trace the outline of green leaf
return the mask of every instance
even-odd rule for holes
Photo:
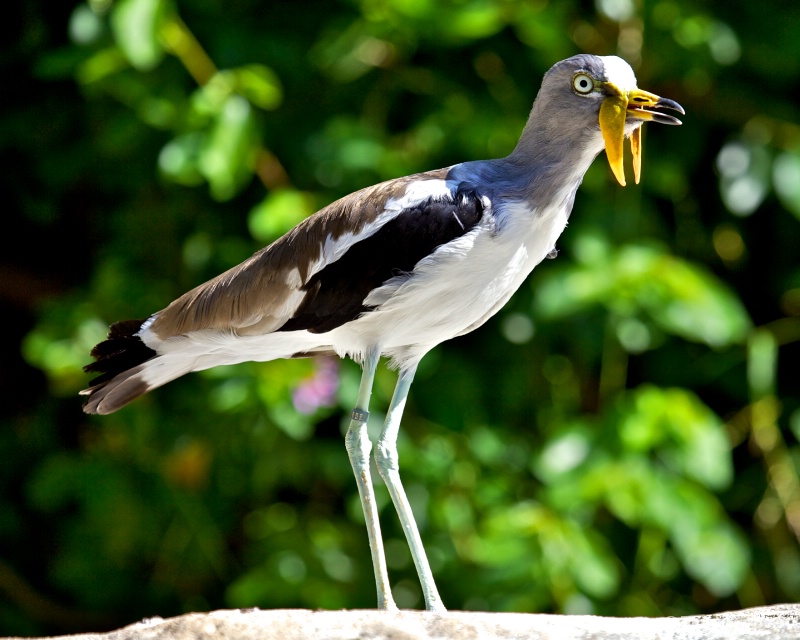
[[[620,577],[618,562],[608,543],[592,529],[586,528],[574,522],[568,522],[568,526],[564,530],[564,536],[570,549],[569,558],[569,567],[574,579],[583,592],[591,596],[599,598],[607,598],[616,593],[619,587]]]
[[[504,26],[503,13],[501,6],[488,3],[482,4],[473,3],[457,10],[448,12],[448,19],[442,25],[446,33],[462,38],[477,39],[487,37],[494,34]]]
[[[753,331],[748,342],[747,373],[748,387],[749,385],[752,400],[759,400],[774,393],[776,384],[777,375],[778,345],[774,334],[767,330],[759,328]]]
[[[720,504],[713,496],[701,488],[676,478],[669,478],[661,474],[656,474],[650,488],[652,500],[648,505],[662,528],[669,532],[669,537],[687,573],[700,582],[711,592],[720,598],[729,595],[741,585],[749,569],[750,555],[746,541],[741,533],[727,520]]]
[[[558,506],[560,512],[567,508],[576,509],[588,501],[604,508],[629,526],[638,529],[655,528],[666,535],[687,573],[716,595],[722,597],[731,593],[741,585],[748,571],[750,556],[746,540],[728,519],[716,497],[702,486],[661,469],[644,455],[627,455],[616,460],[600,459],[580,477],[572,478],[570,482],[558,484],[548,491],[549,501]],[[562,485],[576,483],[582,486],[581,493]]]
[[[158,158],[158,165],[163,174],[174,182],[187,186],[196,186],[204,180],[198,166],[201,154],[207,140],[207,136],[199,131],[178,136],[166,144],[162,149]]]
[[[266,110],[276,109],[282,103],[283,92],[279,78],[270,68],[260,64],[251,64],[229,71],[233,75],[235,89],[256,106]]]
[[[652,255],[649,273],[644,277],[650,277],[658,287],[655,298],[650,298],[647,291],[643,291],[642,305],[655,321],[666,331],[693,341],[700,342],[715,347],[741,343],[751,326],[749,317],[738,297],[729,287],[701,266],[668,255]]]
[[[124,56],[117,47],[109,47],[100,50],[78,65],[76,71],[76,78],[82,84],[91,84],[102,80],[128,66],[128,62]]]
[[[170,5],[169,0],[121,0],[115,4],[111,18],[111,25],[116,42],[129,62],[136,68],[142,71],[147,71],[158,65],[164,55],[164,49],[160,37],[162,25]]]
[[[666,389],[645,385],[627,396],[619,425],[620,438],[626,450],[633,452],[656,451],[659,457],[680,474],[694,479],[710,488],[720,489],[728,486],[732,480],[733,472],[729,442],[721,419],[688,390],[676,388]]]
[[[81,369],[88,362],[91,349],[107,332],[107,324],[92,314],[88,308],[76,307],[66,314],[54,308],[50,317],[27,335],[22,344],[22,354],[28,362],[44,371],[48,378],[51,392],[60,395],[72,395],[86,383],[88,379]]]
[[[776,192],[783,206],[800,220],[800,152],[792,151],[780,154],[775,160],[773,167],[773,181]]]
[[[543,571],[564,588],[565,577],[569,575],[575,588],[591,596],[605,598],[616,592],[619,587],[619,570],[612,551],[604,540],[594,532],[585,528],[583,524],[544,505],[531,501],[517,504],[507,509],[499,510],[488,522],[489,526],[474,551],[473,561],[490,565],[517,564],[523,569],[541,563]]]
[[[676,547],[681,555],[688,574],[703,583],[706,588],[717,597],[725,597],[733,594],[742,583],[750,568],[751,557],[746,540],[742,534],[727,523],[722,523],[715,527],[705,527],[687,530],[676,537]]]
[[[584,263],[571,266],[550,275],[539,286],[536,293],[536,310],[546,317],[555,319],[582,312],[595,305],[605,306],[620,321],[644,315],[666,332],[690,340],[716,347],[741,343],[751,325],[748,315],[738,298],[725,284],[702,267],[652,247],[628,245],[614,251],[601,242],[594,250],[584,252]],[[647,343],[637,338],[630,345],[635,351]]]
[[[216,200],[226,200],[232,198],[251,176],[258,144],[253,110],[249,102],[240,95],[232,94],[226,99],[215,121],[198,161],[198,169],[209,183],[211,194]]]
[[[250,232],[254,238],[262,242],[271,242],[279,237],[315,211],[314,201],[311,195],[292,188],[286,188],[271,191],[265,199],[251,210],[248,220],[248,225]]]
[[[533,470],[540,479],[549,484],[557,482],[560,477],[569,473],[585,461],[590,454],[592,445],[591,431],[583,425],[577,424],[560,430],[555,437],[547,442],[532,464]]]

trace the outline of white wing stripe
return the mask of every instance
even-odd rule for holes
[[[357,233],[344,235],[334,240],[329,234],[322,245],[320,257],[308,271],[308,279],[330,264],[340,259],[354,244],[375,234],[387,223],[398,216],[404,211],[417,205],[431,198],[446,198],[452,196],[451,187],[447,181],[439,179],[418,180],[410,184],[400,198],[390,198],[386,203],[383,210],[374,221],[366,225]],[[286,283],[293,287],[299,278],[299,271],[297,277],[290,282],[288,277]]]

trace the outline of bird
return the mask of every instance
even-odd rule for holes
[[[624,187],[623,142],[629,137],[636,183],[641,173],[641,125],[648,121],[672,125],[682,123],[660,109],[686,113],[676,101],[639,89],[632,67],[620,57],[579,54],[556,63],[546,72],[517,145],[505,158],[466,162],[387,181],[360,190],[331,203],[240,264],[189,291],[144,320],[127,320],[111,324],[106,340],[94,346],[86,372],[98,374],[81,393],[86,398],[83,409],[88,414],[111,414],[144,394],[190,372],[243,362],[333,354],[356,361],[362,368],[361,382],[344,439],[363,507],[380,609],[397,610],[390,586],[370,468],[372,444],[368,435],[369,401],[376,369],[382,357],[398,372],[397,382],[374,453],[375,465],[388,490],[405,533],[428,611],[445,611],[400,476],[396,441],[405,404],[419,362],[434,346],[477,329],[502,308],[534,268],[546,257],[556,257],[556,242],[568,222],[578,187],[592,162],[605,149],[612,173]]]

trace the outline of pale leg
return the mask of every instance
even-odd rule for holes
[[[378,608],[388,610],[398,610],[391,593],[374,491],[370,474],[370,461],[371,443],[367,432],[368,408],[375,372],[379,359],[379,351],[369,352],[365,359],[356,408],[353,410],[350,424],[345,438],[346,446],[357,484],[365,519],[376,582]]]
[[[399,462],[396,444],[401,420],[409,389],[416,370],[415,366],[400,372],[396,388],[388,411],[384,428],[377,443],[375,454],[378,470],[384,480],[396,509],[408,542],[410,550],[420,581],[427,609],[431,611],[446,611],[438,592],[413,514],[399,475]]]

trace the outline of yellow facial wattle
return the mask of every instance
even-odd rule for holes
[[[623,144],[625,136],[625,128],[628,117],[641,121],[653,121],[666,124],[679,125],[680,121],[673,117],[660,112],[647,110],[647,108],[668,108],[684,113],[683,108],[676,102],[637,88],[626,91],[621,90],[611,82],[606,82],[604,86],[606,94],[599,111],[599,124],[605,145],[606,152],[611,169],[621,186],[626,186],[623,158]],[[641,175],[641,162],[642,148],[641,125],[634,129],[630,136],[635,182],[639,183]]]
[[[630,137],[630,141],[633,161],[633,169],[636,184],[639,184],[641,173],[641,135],[642,127],[640,126],[634,130]]]
[[[628,99],[627,95],[611,95],[606,97],[601,105],[599,115],[599,124],[605,144],[606,152],[610,166],[616,178],[622,186],[626,186],[623,161],[623,145],[627,113]]]

